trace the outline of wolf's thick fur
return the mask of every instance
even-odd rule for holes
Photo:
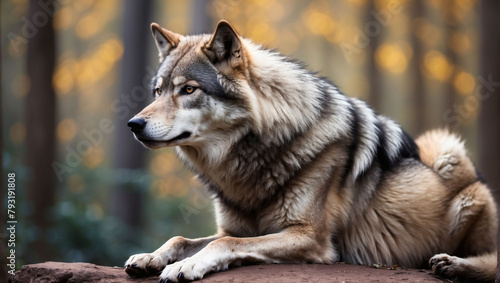
[[[289,262],[331,263],[339,260],[357,264],[382,264],[412,267],[430,266],[436,274],[479,280],[493,280],[496,266],[496,235],[497,227],[496,206],[486,185],[479,179],[460,139],[444,130],[432,131],[414,141],[392,120],[375,114],[363,101],[345,96],[333,85],[276,52],[270,51],[239,36],[227,22],[221,21],[213,35],[181,36],[152,23],[152,29],[160,54],[160,67],[152,83],[156,100],[128,122],[137,139],[148,148],[174,146],[178,155],[194,172],[213,195],[219,232],[211,237],[198,239],[172,238],[155,252],[130,256],[126,264],[128,274],[137,275],[161,272],[160,280],[199,279],[208,273],[246,262],[276,263]]]

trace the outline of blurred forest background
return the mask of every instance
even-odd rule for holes
[[[148,151],[133,139],[126,122],[152,100],[147,83],[159,62],[149,26],[153,21],[177,33],[188,34],[213,31],[219,19],[229,20],[241,35],[303,61],[313,70],[335,82],[347,95],[366,99],[378,112],[397,120],[414,138],[427,129],[447,126],[465,138],[474,160],[495,190],[499,190],[500,130],[498,123],[500,115],[499,1],[455,0],[427,1],[391,0],[306,1],[248,0],[193,0],[189,1],[83,0],[2,0],[1,7],[2,176],[15,171],[17,178],[17,265],[45,261],[83,261],[107,265],[121,265],[133,253],[153,251],[172,236],[199,237],[215,232],[214,216],[210,201],[192,175],[177,159],[172,149]],[[5,217],[5,184],[3,178],[2,213]]]

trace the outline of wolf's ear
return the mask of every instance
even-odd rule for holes
[[[151,23],[151,30],[156,44],[159,51],[160,62],[168,55],[169,51],[177,46],[181,37],[181,35],[172,32],[162,28],[156,23]]]
[[[205,53],[213,63],[222,62],[226,60],[233,59],[240,59],[242,55],[242,44],[239,36],[232,26],[225,20],[220,20],[211,38],[207,44],[204,49]]]

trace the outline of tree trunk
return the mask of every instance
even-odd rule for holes
[[[212,0],[204,0],[202,1],[192,1],[192,6],[193,12],[191,32],[194,34],[208,33],[212,33],[215,28],[213,25],[212,20],[208,13],[208,9],[211,5]]]
[[[479,166],[495,196],[497,203],[500,201],[500,176],[499,172],[500,168],[500,128],[499,124],[500,118],[500,16],[500,1],[481,1],[480,14],[481,28],[482,34],[480,51],[481,61],[481,72],[477,87],[482,86],[480,94],[481,98],[481,110],[479,116]],[[500,282],[500,265],[497,269],[497,278],[496,282]],[[479,81],[490,82],[489,87]]]
[[[451,39],[454,33],[457,29],[457,25],[458,21],[453,12],[455,4],[456,5],[455,0],[447,0],[445,6],[444,11],[445,25],[444,37],[445,43],[445,53],[448,60],[451,65],[454,69],[446,83],[445,97],[441,113],[446,113],[449,109],[453,109],[457,96],[454,85],[454,77],[456,73],[456,69],[458,64],[458,58],[456,54],[450,46]],[[451,126],[449,122],[445,122],[445,126],[449,127]],[[455,129],[451,128],[453,131],[457,131],[462,130],[459,128]]]
[[[425,95],[424,80],[422,72],[420,68],[420,64],[422,57],[422,44],[416,34],[414,24],[416,19],[423,17],[423,5],[422,1],[413,1],[411,5],[411,11],[410,9],[412,23],[411,24],[411,44],[413,47],[413,62],[412,66],[413,76],[412,94],[415,111],[412,130],[415,138],[427,129],[427,116],[425,110]]]
[[[151,6],[151,0],[138,1],[134,0],[126,0],[122,26],[123,30],[124,52],[121,69],[120,88],[120,100],[131,102],[126,105],[129,115],[120,115],[115,119],[116,131],[113,161],[114,166],[117,170],[117,176],[113,179],[117,180],[121,178],[120,174],[127,174],[127,170],[144,169],[145,151],[139,143],[135,141],[130,130],[127,126],[127,121],[146,106],[147,100],[151,98],[149,87],[144,81],[148,81],[146,71],[149,43],[153,41],[149,26],[151,22],[150,16]],[[115,184],[111,199],[111,214],[133,228],[141,225],[143,206],[143,188],[138,188],[135,183]]]
[[[38,21],[38,32],[28,41],[27,60],[27,73],[30,79],[30,88],[25,100],[26,111],[27,153],[27,165],[29,169],[29,178],[27,190],[27,198],[33,207],[33,210],[29,217],[29,223],[39,229],[34,242],[27,248],[32,256],[29,261],[45,261],[53,258],[54,252],[47,240],[46,233],[51,224],[48,212],[54,203],[56,188],[51,164],[55,159],[55,127],[56,103],[55,94],[52,84],[52,77],[55,66],[55,36],[52,24],[53,20],[52,15],[43,10],[40,3],[45,3],[45,7],[52,7],[53,1],[30,0],[28,20]]]
[[[375,111],[380,112],[382,103],[381,99],[380,90],[380,82],[381,80],[380,71],[377,66],[375,57],[377,49],[379,46],[379,39],[382,35],[380,31],[380,34],[375,35],[369,37],[368,55],[368,71],[369,91],[369,95],[368,100],[370,105]],[[376,10],[375,1],[369,1],[366,13],[366,17],[367,23],[372,22],[377,22],[374,13]]]

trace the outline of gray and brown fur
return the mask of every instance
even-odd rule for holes
[[[231,265],[251,262],[270,263],[332,263],[339,260],[356,264],[381,264],[414,267],[430,266],[434,273],[445,276],[487,281],[494,279],[496,264],[496,234],[497,228],[496,205],[487,186],[479,179],[460,139],[444,130],[428,132],[414,142],[394,121],[378,115],[363,101],[345,96],[332,84],[278,53],[264,48],[238,35],[228,22],[220,21],[213,35],[181,36],[152,23],[152,29],[160,54],[160,63],[157,74],[152,83],[155,100],[128,123],[137,138],[147,148],[174,146],[178,155],[206,186],[213,196],[218,227],[217,235],[201,239],[172,238],[155,252],[130,256],[126,264],[128,274],[139,275],[161,272],[160,281],[196,280],[208,273],[226,269]]]

